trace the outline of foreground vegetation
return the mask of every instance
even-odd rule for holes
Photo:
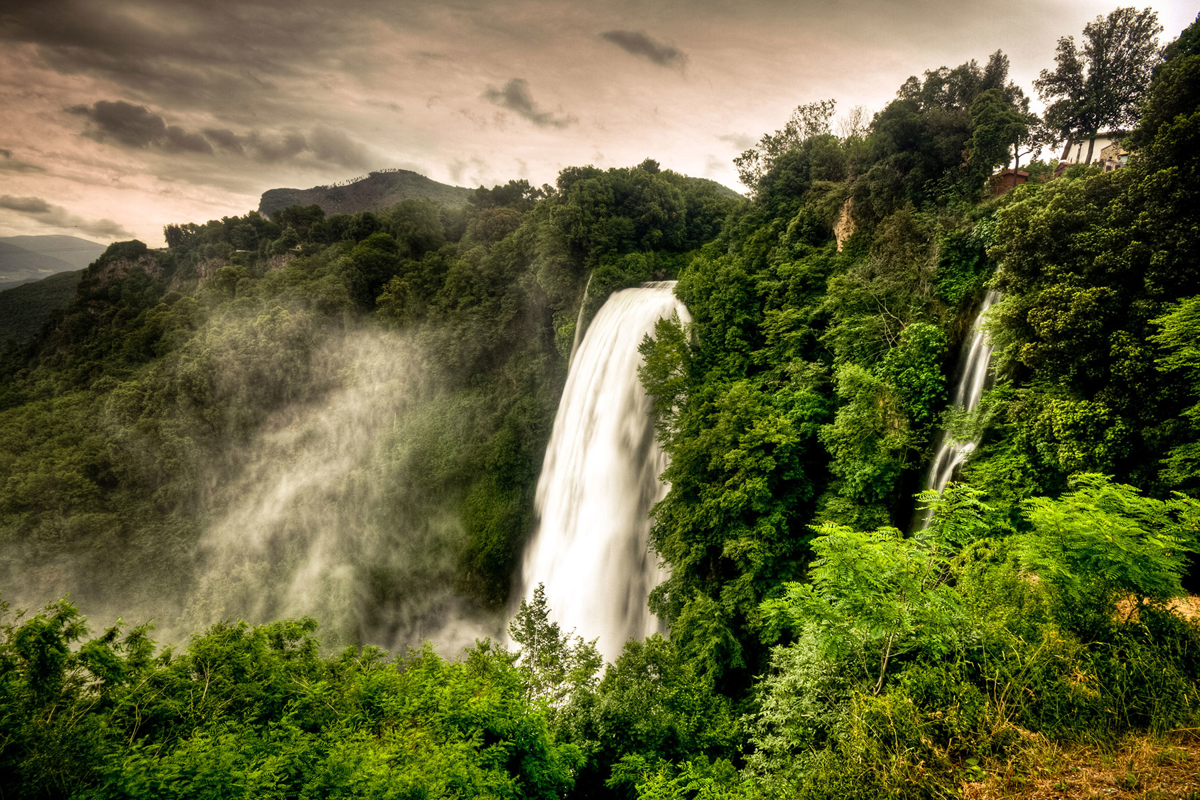
[[[832,102],[809,103],[737,161],[753,199],[741,202],[647,162],[627,170],[565,169],[555,186],[481,188],[463,211],[412,201],[379,215],[326,216],[314,207],[167,228],[168,251],[118,244],[87,271],[72,307],[35,344],[6,353],[0,397],[0,525],[5,587],[61,582],[83,598],[145,608],[194,601],[205,534],[256,463],[262,430],[304,431],[305,408],[334,409],[376,362],[342,358],[369,334],[402,358],[416,388],[401,393],[358,463],[317,486],[318,506],[333,507],[354,595],[330,591],[316,611],[334,620],[321,647],[311,621],[216,624],[174,648],[156,649],[146,628],[116,627],[92,640],[69,602],[6,619],[0,653],[0,784],[8,797],[274,796],[755,798],[760,797],[939,797],[1035,782],[1053,753],[1109,745],[1124,736],[1177,737],[1200,727],[1200,626],[1176,603],[1195,583],[1200,524],[1200,234],[1200,24],[1168,46],[1149,83],[1112,114],[1136,113],[1130,166],[1110,173],[1080,165],[986,200],[986,179],[1038,133],[1003,54],[911,78],[870,124],[831,133]],[[617,662],[603,666],[593,646],[551,625],[540,597],[524,605],[511,630],[514,652],[482,640],[451,661],[426,648],[391,657],[363,643],[393,639],[405,614],[447,584],[477,609],[502,606],[531,516],[532,492],[582,302],[585,320],[614,288],[674,276],[695,323],[664,320],[641,348],[672,489],[654,511],[653,545],[672,575],[650,598],[672,635],[630,642]],[[220,619],[256,589],[264,622],[289,610],[276,570],[320,527],[305,506],[266,525],[280,537],[207,587]],[[1004,294],[987,324],[997,347],[997,381],[975,414],[944,410],[957,352],[988,286]],[[904,534],[937,430],[981,443],[954,485],[917,501],[934,509],[930,527]],[[1094,134],[1102,119],[1064,99],[1053,108],[1058,133]],[[1153,17],[1122,9],[1101,22],[1153,33]]]
[[[1130,730],[1165,734],[1200,722],[1200,625],[1171,611],[1187,551],[1196,547],[1200,502],[1184,499],[1157,501],[1095,475],[1081,475],[1063,499],[1027,502],[1028,533],[994,538],[977,493],[963,486],[925,498],[936,507],[932,524],[922,535],[905,539],[894,528],[865,533],[831,525],[818,530],[810,582],[786,584],[784,595],[762,603],[764,638],[776,639],[767,673],[742,704],[722,694],[691,642],[655,637],[631,643],[601,677],[594,647],[557,630],[540,597],[524,606],[511,628],[518,656],[484,640],[451,662],[424,648],[392,658],[372,647],[322,656],[312,619],[263,625],[217,624],[179,650],[156,651],[145,628],[113,628],[90,640],[77,610],[63,601],[27,619],[5,621],[0,647],[0,774],[11,797],[638,797],[927,796],[953,793],[962,781],[978,782],[999,766],[1030,758],[1049,741],[1113,741]]]

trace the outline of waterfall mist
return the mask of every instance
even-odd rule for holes
[[[643,390],[637,372],[642,360],[637,347],[659,319],[677,314],[683,321],[691,321],[686,308],[673,296],[674,282],[660,282],[620,291],[611,295],[592,321],[572,362],[537,488],[536,501],[539,525],[527,548],[521,576],[520,597],[530,599],[538,583],[543,584],[552,619],[566,632],[573,629],[587,640],[599,637],[598,649],[609,662],[616,659],[628,638],[643,637],[660,630],[660,623],[647,609],[648,592],[665,577],[649,547],[650,509],[668,490],[659,478],[668,463],[655,437],[651,417],[652,403]]]
[[[409,334],[356,324],[329,325],[301,311],[271,315],[228,314],[212,320],[179,352],[109,393],[93,421],[110,448],[121,448],[119,461],[155,479],[168,457],[177,477],[165,485],[189,496],[186,520],[169,506],[129,503],[118,518],[84,515],[64,525],[90,524],[95,532],[76,548],[39,551],[37,537],[0,554],[3,599],[30,612],[66,595],[78,605],[96,631],[119,617],[132,624],[151,621],[158,641],[179,644],[215,622],[243,620],[253,624],[310,614],[321,623],[319,634],[328,645],[373,644],[394,650],[430,639],[447,655],[483,636],[500,637],[504,611],[484,612],[454,591],[468,537],[459,514],[465,490],[454,477],[429,477],[443,449],[462,450],[461,438],[471,436],[471,414],[427,369],[427,356]],[[199,434],[210,433],[217,446],[195,444]]]
[[[330,341],[315,354],[321,369],[334,372],[333,389],[316,401],[284,409],[255,434],[239,472],[226,478],[214,499],[218,510],[200,538],[197,587],[183,618],[185,629],[194,629],[220,619],[244,619],[254,623],[309,614],[321,621],[324,641],[332,645],[370,643],[393,648],[432,638],[449,653],[481,636],[498,635],[498,619],[464,619],[462,602],[451,591],[464,534],[454,503],[407,490],[406,476],[422,467],[421,441],[429,437],[431,417],[439,414],[438,393],[427,378],[417,347],[401,334],[361,331]]]

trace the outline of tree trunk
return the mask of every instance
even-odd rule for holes
[[[1095,140],[1096,136],[1096,132],[1092,132],[1089,141],[1089,145],[1087,157],[1085,164],[1090,165],[1092,159]]]

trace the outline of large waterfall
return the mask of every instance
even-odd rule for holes
[[[647,609],[648,592],[664,578],[648,545],[649,511],[667,492],[659,477],[668,463],[654,436],[650,399],[645,395],[636,370],[642,362],[637,347],[659,319],[678,314],[682,321],[691,321],[686,308],[673,296],[674,282],[657,282],[610,295],[590,325],[571,364],[536,493],[539,526],[527,548],[523,565],[521,597],[531,598],[538,583],[543,584],[552,620],[588,639],[599,638],[598,649],[609,662],[617,658],[628,638],[640,638],[659,630],[659,622]]]
[[[1000,299],[997,291],[988,291],[969,333],[969,342],[960,366],[960,371],[952,400],[952,406],[968,411],[976,410],[987,382],[993,346],[982,324],[984,314]],[[944,428],[938,435],[936,454],[932,462],[923,489],[941,492],[949,483],[957,470],[979,443],[975,440],[962,441],[954,439]],[[917,527],[923,529],[928,525],[931,517],[931,510],[925,510],[919,518]]]

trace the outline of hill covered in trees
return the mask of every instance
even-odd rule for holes
[[[261,214],[268,215],[293,205],[305,206],[316,205],[330,215],[384,210],[404,200],[430,200],[449,207],[465,205],[471,195],[470,189],[440,183],[408,170],[395,169],[370,173],[362,178],[339,184],[302,189],[279,188],[269,190],[262,195],[258,210]]]
[[[0,647],[0,781],[19,797],[309,796],[722,798],[1016,796],[1062,768],[1056,753],[1133,734],[1157,737],[1160,763],[1196,757],[1188,735],[1200,726],[1200,625],[1185,611],[1200,542],[1200,240],[1193,220],[1200,183],[1200,22],[1122,77],[1136,88],[1116,112],[1135,114],[1129,167],[1106,173],[1083,164],[991,199],[987,180],[1035,136],[1095,134],[1098,118],[1086,103],[1034,120],[1002,54],[910,78],[868,125],[833,128],[834,103],[810,102],[736,161],[751,197],[736,199],[646,161],[628,169],[569,168],[540,190],[522,182],[474,191],[465,207],[410,199],[377,213],[330,214],[314,204],[167,228],[167,250],[117,243],[86,270],[71,306],[34,342],[8,349],[0,366],[0,584],[11,601],[69,592],[93,619],[154,619],[175,648],[155,649],[150,629],[118,624],[90,639],[78,608],[65,601],[5,622]],[[640,348],[671,490],[653,512],[652,546],[671,574],[649,600],[672,633],[629,642],[614,664],[550,621],[541,594],[523,604],[510,629],[512,651],[471,634],[500,628],[575,330],[616,288],[673,277],[694,321],[663,320]],[[958,351],[987,289],[1003,295],[985,324],[996,345],[995,382],[976,413],[945,410]],[[1057,69],[1100,70],[1104,48],[1155,35],[1153,21],[1121,9],[1085,30],[1085,59],[1061,47]],[[915,498],[938,431],[981,442],[950,488]],[[1131,759],[1120,790],[1185,797],[1195,782],[1153,787]],[[467,640],[456,660],[423,648],[385,655],[430,634]],[[914,504],[931,507],[929,527],[911,530]]]

